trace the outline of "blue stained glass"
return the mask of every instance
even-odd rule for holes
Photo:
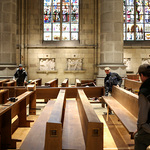
[[[79,24],[79,0],[65,0],[59,1],[61,0],[44,0],[44,8],[43,15],[44,29],[43,40],[46,41],[52,41],[69,40],[78,40]],[[60,20],[62,17],[62,21]]]

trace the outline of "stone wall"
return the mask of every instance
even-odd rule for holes
[[[146,48],[148,49],[144,48],[125,48],[124,51],[124,59],[128,59],[129,60],[128,64],[129,66],[127,68],[127,73],[136,74],[139,66],[140,65],[144,63],[149,63],[150,65],[150,49]]]
[[[75,78],[84,79],[93,79],[97,76],[94,76],[96,71],[97,65],[95,60],[98,58],[97,51],[97,47],[94,45],[97,45],[97,26],[96,22],[95,13],[96,13],[95,8],[97,0],[80,0],[80,32],[79,41],[71,41],[49,42],[44,42],[43,39],[43,0],[26,0],[28,1],[21,0],[20,4],[23,10],[24,8],[24,14],[20,9],[20,13],[22,17],[25,17],[22,22],[18,21],[18,30],[20,26],[23,30],[24,28],[24,32],[25,33],[20,32],[18,37],[23,34],[24,34],[24,43],[19,43],[18,39],[18,45],[22,45],[21,61],[24,65],[28,73],[28,79],[42,78],[43,83],[47,81],[55,78],[59,78],[59,84],[66,78],[70,78],[70,84],[75,84]],[[56,64],[56,71],[48,71],[43,73],[39,71],[39,58],[43,56],[44,57],[48,56],[50,58],[55,58]],[[83,59],[83,70],[79,71],[65,71],[67,67],[67,62],[66,62],[68,58],[76,58]],[[18,47],[17,52],[17,63],[19,63],[20,55],[20,51]],[[17,19],[23,19],[19,18]]]
[[[93,79],[93,69],[94,71],[93,62],[94,50],[92,49],[72,49],[68,48],[66,49],[62,48],[58,48],[42,49],[35,48],[31,49],[28,49],[28,75],[29,79],[42,78],[42,82],[44,83],[51,80],[55,78],[57,78],[59,79],[59,83],[60,85],[65,78],[69,78],[69,84],[74,84],[76,78],[83,79]],[[55,66],[56,70],[52,71],[40,71],[39,68],[39,62],[40,58],[54,58],[55,60]],[[70,58],[76,58],[83,59],[83,69],[81,70],[76,70],[68,71],[67,68],[67,59]]]

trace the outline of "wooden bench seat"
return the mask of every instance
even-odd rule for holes
[[[34,124],[27,136],[23,142],[20,148],[22,150],[44,150],[45,138],[46,127],[46,123],[48,120],[52,110],[53,106],[55,102],[56,101],[48,101],[48,102],[44,108],[40,115]]]
[[[112,96],[102,96],[103,100],[107,103],[108,107],[107,116],[107,121],[108,119],[109,111],[109,107],[119,119],[127,130],[130,135],[131,133],[131,137],[132,139],[132,134],[136,131],[137,127],[138,108],[138,96],[132,93],[131,92],[119,87],[113,86],[112,92]]]
[[[58,87],[58,78],[57,78],[55,79],[54,79],[45,83],[45,86],[56,87]]]
[[[63,127],[62,142],[62,149],[67,150],[84,150],[85,148],[84,138],[83,134],[82,129],[80,118],[78,110],[77,101],[75,100],[66,100],[66,104],[65,111]]]
[[[119,119],[122,123],[129,133],[129,134],[133,134],[133,131],[134,133],[137,126],[136,123],[137,125],[137,118],[136,118],[125,108],[115,99],[112,97],[105,97],[105,101],[110,108]]]

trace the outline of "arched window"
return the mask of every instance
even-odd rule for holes
[[[123,6],[124,28],[124,40],[128,41],[132,41],[134,40],[139,41],[150,40],[150,0],[123,0]]]
[[[79,26],[79,0],[44,0],[44,37],[44,41],[52,41],[69,40],[78,40]]]

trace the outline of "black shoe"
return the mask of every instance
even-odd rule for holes
[[[103,112],[104,115],[107,115],[107,112]]]
[[[105,116],[106,114],[107,116],[107,112],[103,112]],[[109,115],[112,115],[112,112],[109,112]]]

